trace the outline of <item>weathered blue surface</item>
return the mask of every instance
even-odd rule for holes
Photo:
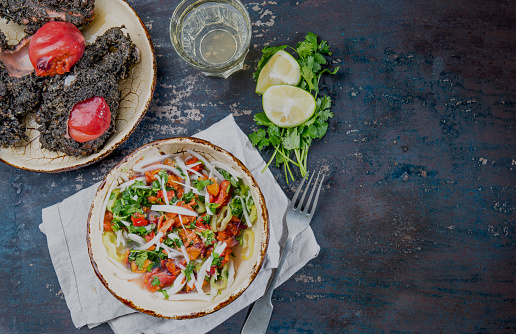
[[[330,130],[324,139],[314,142],[309,159],[309,168],[323,168],[329,175],[313,228],[322,249],[320,255],[275,292],[270,333],[413,332],[515,333],[516,329],[516,266],[515,259],[516,157],[515,137],[516,116],[516,10],[513,1],[340,1],[334,0],[245,2],[253,21],[253,38],[245,69],[226,80],[204,77],[184,63],[174,52],[168,38],[168,19],[178,1],[129,1],[150,30],[158,57],[158,84],[152,108],[128,142],[103,161],[77,171],[53,175],[30,173],[0,164],[0,198],[6,209],[0,224],[0,333],[69,333],[75,331],[48,254],[45,237],[37,227],[41,222],[41,210],[102,179],[110,168],[129,152],[152,140],[180,135],[191,135],[232,113],[246,134],[256,129],[251,117],[262,108],[251,77],[264,45],[294,44],[312,30],[333,45],[333,64],[342,68],[337,75],[324,80],[325,91],[333,97],[335,118],[330,121]],[[246,311],[241,311],[212,332],[217,333],[239,333]],[[289,197],[296,185],[286,185],[281,171],[272,169]],[[92,330],[82,328],[80,332],[111,333],[105,324]]]

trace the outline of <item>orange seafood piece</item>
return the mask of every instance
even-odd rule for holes
[[[213,181],[213,183],[207,186],[207,189],[211,195],[216,196],[219,194],[220,188],[218,183],[212,178],[209,180]]]
[[[187,254],[191,261],[192,260],[196,260],[199,256],[201,254],[201,250],[196,247],[192,246],[188,247],[186,249]]]

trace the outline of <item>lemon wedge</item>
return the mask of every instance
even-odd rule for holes
[[[293,56],[282,50],[277,52],[270,58],[262,69],[259,75],[256,88],[256,93],[263,94],[270,86],[282,84],[295,85],[299,84],[301,79],[300,66]]]
[[[275,85],[270,87],[264,92],[262,102],[264,111],[269,119],[275,124],[280,127],[292,127],[300,125],[309,119],[315,111],[316,107],[316,102],[313,96],[303,89],[297,87],[286,85]]]

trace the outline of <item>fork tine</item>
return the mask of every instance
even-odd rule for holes
[[[299,210],[300,211],[302,212],[304,201],[306,195],[310,187],[310,185],[312,182],[313,177],[315,173],[311,173],[311,175],[310,180],[309,180],[305,190],[299,202],[299,204],[297,207]],[[304,206],[306,210],[306,203]]]
[[[308,176],[308,173],[307,173],[304,178],[303,178],[294,195],[290,203],[289,208],[290,209],[292,209],[294,206],[301,189],[302,189],[304,183]]]
[[[315,211],[318,201],[321,188],[322,185],[324,180],[325,175],[323,174],[320,182],[318,188],[315,199],[313,203],[311,213],[310,211],[309,215],[312,215]],[[316,185],[314,183],[314,190]]]
[[[316,181],[315,179],[312,189],[312,190],[304,208],[303,212],[304,212],[308,213],[309,211],[310,204],[312,203],[312,199],[316,188],[317,188],[317,184],[321,173],[320,174],[320,170],[317,175]]]

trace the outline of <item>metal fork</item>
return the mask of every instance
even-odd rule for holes
[[[316,208],[324,176],[324,174],[319,182],[319,179],[322,173],[318,172],[317,176],[308,199],[305,203],[305,198],[309,190],[314,174],[312,174],[305,190],[302,195],[301,199],[296,203],[301,190],[308,175],[305,176],[299,186],[287,210],[285,219],[287,224],[288,236],[277,268],[273,278],[263,296],[255,302],[242,329],[241,334],[265,334],[267,330],[273,308],[271,300],[272,294],[280,273],[281,269],[297,235],[308,227]],[[312,200],[316,187],[318,191],[312,204]]]

